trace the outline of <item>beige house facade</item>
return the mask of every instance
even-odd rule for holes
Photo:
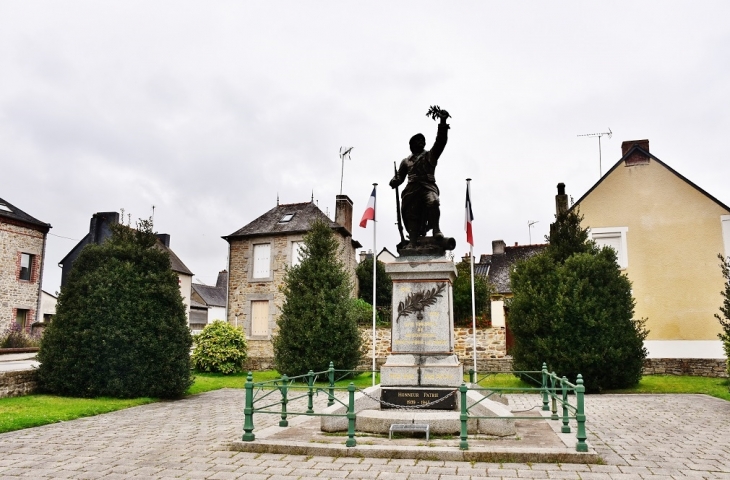
[[[599,244],[613,247],[617,251],[619,266],[632,283],[636,318],[646,318],[649,335],[645,343],[650,358],[721,358],[725,356],[717,334],[721,331],[719,323],[714,317],[722,303],[723,278],[719,266],[718,254],[730,255],[730,208],[677,172],[650,152],[648,140],[626,141],[622,146],[622,158],[574,205],[584,217],[583,225],[589,228],[591,237]]]
[[[32,324],[41,321],[41,285],[47,235],[51,225],[38,220],[6,201],[0,198],[0,332],[14,324],[30,334]]]
[[[229,255],[227,301],[227,322],[244,329],[248,340],[248,354],[250,358],[260,359],[262,368],[270,368],[273,357],[272,337],[276,331],[279,313],[285,299],[283,288],[286,269],[298,264],[304,237],[315,220],[322,220],[328,223],[335,233],[340,246],[340,259],[349,273],[353,284],[353,297],[356,291],[356,251],[361,245],[352,238],[352,201],[345,195],[338,195],[336,200],[335,221],[330,220],[313,202],[278,205],[229,236],[222,237],[229,243]]]

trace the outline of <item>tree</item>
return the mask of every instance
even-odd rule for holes
[[[222,320],[216,320],[204,327],[200,333],[194,337],[195,346],[191,360],[195,369],[206,372],[217,372],[225,374],[240,372],[247,357],[247,344],[245,335],[242,330]]]
[[[359,363],[361,355],[361,339],[351,307],[350,294],[352,287],[349,277],[338,257],[338,244],[331,229],[323,221],[315,221],[311,226],[311,230],[305,237],[300,264],[286,271],[283,289],[285,299],[278,322],[278,330],[273,340],[275,368],[278,372],[292,376],[306,373],[311,369],[315,371],[326,371],[331,360],[338,369],[354,369]]]
[[[588,237],[587,231],[580,227],[581,216],[576,210],[557,215],[555,227],[551,227],[548,247],[543,253],[518,263],[511,276],[511,285],[514,295],[510,307],[509,326],[514,338],[512,353],[514,370],[537,370],[546,361],[549,370],[574,381],[578,373],[583,375],[587,391],[596,392],[606,389],[630,387],[637,384],[641,377],[643,361],[646,356],[643,341],[649,333],[644,329],[645,320],[633,320],[635,302],[631,295],[631,283],[620,271],[615,251],[608,247],[600,249]]]
[[[377,301],[376,308],[378,312],[379,320],[389,322],[392,302],[392,280],[385,270],[384,262],[377,260],[376,283],[376,297]],[[372,256],[359,263],[356,269],[356,275],[358,279],[359,289],[358,297],[372,305],[373,292],[372,283],[373,272],[372,267],[373,263]]]
[[[456,266],[458,276],[455,280],[453,286],[454,318],[455,324],[472,326],[472,320],[471,269],[470,261],[461,260]],[[485,319],[489,318],[490,310],[490,297],[494,289],[484,276],[475,275],[474,282],[475,313],[477,318],[477,323],[485,324]]]
[[[123,225],[113,225],[112,237],[101,245],[89,244],[81,252],[58,299],[56,315],[42,337],[38,359],[40,363],[38,377],[41,387],[48,392],[62,395],[88,397],[105,396],[123,398],[146,396],[164,398],[179,397],[192,384],[189,353],[192,341],[187,325],[185,309],[179,289],[177,276],[171,269],[168,254],[155,247],[157,240],[150,221],[139,221],[135,230]]]
[[[730,374],[730,261],[721,254],[717,254],[720,261],[720,266],[725,283],[724,290],[720,293],[723,297],[723,305],[719,308],[722,315],[714,314],[720,323],[724,332],[717,335],[723,342],[723,346],[728,359],[727,366],[728,373]]]

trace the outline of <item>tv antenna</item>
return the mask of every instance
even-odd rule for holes
[[[534,224],[539,223],[539,221],[532,221],[528,220],[528,227],[529,243],[531,246],[531,230]]]
[[[346,158],[350,160],[351,160],[350,154],[351,150],[355,147],[341,147],[340,150],[340,156],[342,165],[341,168],[341,182],[340,195],[342,195],[342,188],[344,169],[344,159]]]
[[[580,137],[582,136],[589,137],[598,137],[599,155],[599,178],[602,177],[602,171],[601,138],[603,136],[608,136],[609,140],[612,136],[612,132],[610,128],[608,128],[608,132],[595,133],[576,135]]]

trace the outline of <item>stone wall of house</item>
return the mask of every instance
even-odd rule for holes
[[[36,371],[34,370],[26,370],[20,371],[0,372],[0,398],[27,395],[35,392],[37,388]]]
[[[39,301],[43,254],[45,235],[38,231],[10,221],[4,218],[0,218],[0,331],[5,330],[15,321],[18,309],[28,310],[26,327],[30,332],[30,325],[36,321],[36,312]],[[21,253],[33,254],[33,261],[30,281],[19,280]]]
[[[728,373],[727,361],[724,359],[694,359],[682,358],[678,359],[670,358],[649,358],[644,360],[643,367],[643,374],[648,375],[685,375],[707,377],[728,378]]]

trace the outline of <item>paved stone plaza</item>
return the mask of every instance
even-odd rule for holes
[[[730,402],[698,395],[607,395],[586,397],[589,441],[605,461],[605,465],[559,464],[501,464],[442,461],[316,457],[235,452],[229,450],[227,444],[241,436],[244,390],[223,389],[171,402],[156,403],[89,418],[49,425],[0,435],[0,478],[141,479],[284,479],[307,478],[429,479],[453,480],[479,478],[638,479],[663,479],[730,478]],[[511,396],[514,410],[534,407],[539,400],[534,396]],[[276,415],[256,416],[257,429],[278,422]]]

